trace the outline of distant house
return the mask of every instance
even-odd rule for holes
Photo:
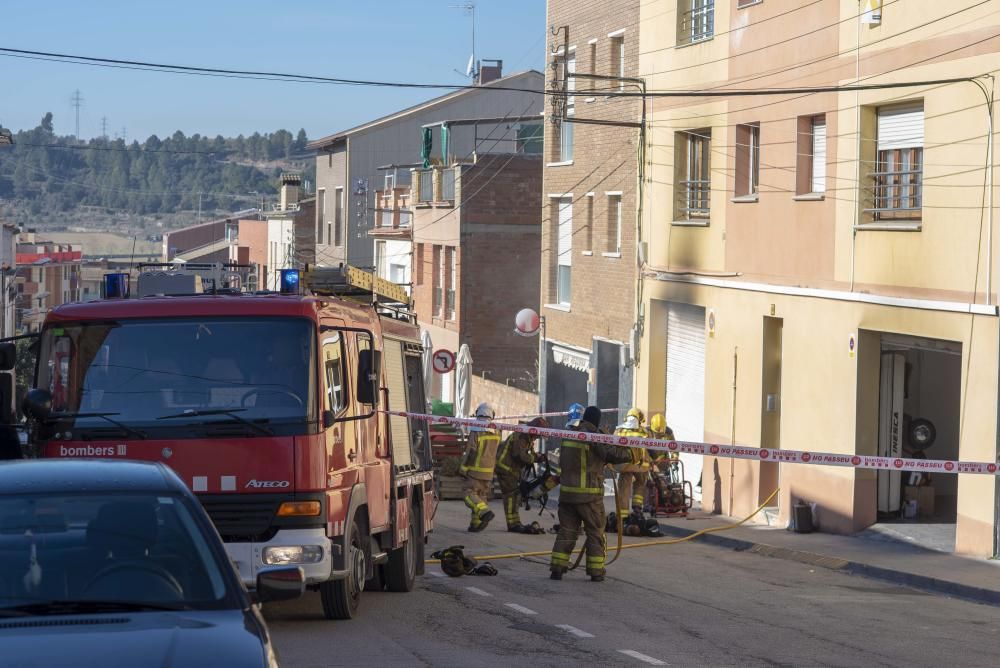
[[[78,244],[60,244],[47,241],[36,241],[34,232],[21,233],[16,252],[16,329],[21,332],[38,332],[47,312],[58,305],[80,300],[80,280],[82,260],[82,247]]]
[[[376,191],[409,185],[409,170],[380,170],[380,166],[411,163],[423,153],[430,164],[445,164],[472,159],[478,153],[513,153],[518,143],[524,141],[522,124],[530,123],[533,133],[543,109],[543,75],[535,70],[502,77],[499,60],[496,67],[484,68],[481,85],[455,91],[403,110],[311,142],[307,147],[317,152],[315,249],[317,265],[334,266],[344,263],[372,269],[375,264],[372,244],[367,234],[375,225]],[[481,123],[464,123],[445,132],[432,133],[425,127],[444,119],[480,119]]]

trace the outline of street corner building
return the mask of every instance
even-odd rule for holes
[[[842,86],[971,78],[1000,68],[996,7],[981,3],[809,3],[685,0],[652,0],[639,6],[638,70],[651,90],[831,87],[827,91],[776,95],[651,99],[646,118],[646,198],[641,211],[641,293],[635,320],[640,327],[635,403],[665,413],[678,439],[858,455],[920,456],[993,462],[997,460],[1000,239],[992,213],[990,86],[966,80],[888,88],[838,90]],[[854,533],[899,510],[917,481],[906,473],[705,458],[688,466],[688,478],[700,475],[702,504],[711,511],[747,516],[780,485],[781,492],[767,516],[787,525],[795,502],[814,504],[821,531]],[[990,555],[996,552],[998,492],[995,476],[935,474],[920,489],[923,521],[947,526],[959,554]],[[582,234],[572,236],[572,299],[565,297],[566,311],[588,301],[616,310],[618,300],[584,294],[575,267],[602,260],[579,252]],[[608,311],[606,320],[631,324],[634,313]],[[578,34],[570,39],[580,54],[591,34]],[[573,221],[578,217],[580,188],[573,188]],[[570,190],[547,180],[547,191]],[[634,36],[625,32],[626,55]]]
[[[637,215],[640,199],[638,173],[640,98],[608,96],[621,91],[639,92],[639,0],[628,0],[611,3],[577,0],[549,0],[546,21],[553,28],[548,38],[546,89],[565,93],[547,97],[543,181],[541,314],[544,319],[541,400],[545,411],[561,411],[576,402],[608,408],[621,407],[620,418],[632,403],[635,319],[638,289],[637,254]]]

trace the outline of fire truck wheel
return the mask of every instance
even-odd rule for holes
[[[349,572],[345,579],[327,581],[320,584],[320,594],[324,616],[332,620],[344,620],[353,618],[357,613],[365,583],[367,559],[361,539],[361,532],[355,519],[351,524],[347,549],[346,562]]]
[[[422,548],[416,529],[415,517],[416,509],[412,509],[409,515],[408,540],[403,546],[390,552],[388,562],[385,568],[385,578],[389,591],[396,592],[408,592],[412,590],[415,582],[417,558],[417,550]]]

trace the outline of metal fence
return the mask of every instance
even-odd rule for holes
[[[434,170],[430,169],[420,171],[420,179],[419,202],[428,202],[433,201],[433,192]]]
[[[444,201],[453,201],[455,198],[456,167],[442,170],[442,175],[441,198]]]

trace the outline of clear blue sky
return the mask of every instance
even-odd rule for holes
[[[294,2],[251,0],[98,0],[19,0],[0,7],[0,44],[4,47],[176,64],[290,72],[324,76],[412,82],[464,83],[454,69],[464,71],[471,51],[471,24],[467,12],[449,7],[465,0],[301,0]],[[53,111],[57,133],[72,134],[75,116],[69,99],[76,88],[82,93],[81,137],[100,135],[102,115],[108,117],[109,136],[126,129],[129,140],[168,135],[179,129],[186,134],[233,135],[304,127],[312,139],[440,94],[437,90],[385,89],[196,77],[0,57],[0,124],[15,130],[35,127],[45,112]],[[503,59],[506,73],[544,66],[545,0],[477,0],[477,57]]]

